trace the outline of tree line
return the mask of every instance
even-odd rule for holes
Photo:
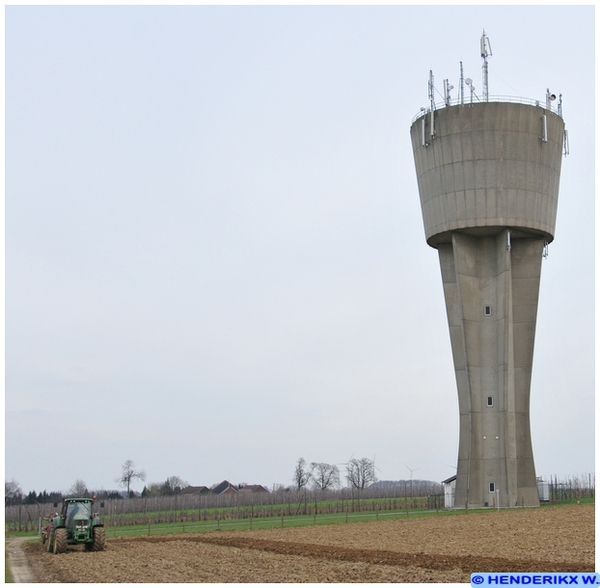
[[[134,480],[146,481],[146,471],[137,468],[132,460],[128,459],[123,463],[120,474],[114,481],[125,490],[124,494],[113,490],[90,491],[83,480],[77,479],[66,493],[54,491],[50,492],[44,490],[39,493],[31,491],[26,495],[15,480],[5,483],[5,506],[22,504],[55,503],[69,496],[94,496],[99,499],[113,499],[132,498],[137,495],[130,489]],[[299,458],[295,468],[292,486],[277,485],[274,489],[297,489],[310,488],[323,491],[340,489],[342,487],[340,470],[337,465],[320,462],[307,463],[304,458]],[[346,465],[346,479],[349,488],[362,489],[377,481],[374,461],[367,458],[351,459]],[[163,482],[151,482],[145,485],[141,493],[141,498],[176,496],[189,487],[189,483],[178,476],[170,476]]]
[[[117,491],[113,490],[109,491],[102,490],[94,491],[89,490],[86,483],[82,479],[77,479],[67,492],[57,491],[48,492],[45,490],[39,493],[32,491],[25,494],[17,481],[14,479],[10,481],[5,481],[5,507],[22,504],[40,504],[60,502],[63,498],[71,496],[84,497],[90,497],[94,496],[98,499],[122,499],[123,495]],[[128,459],[124,462],[120,476],[115,479],[116,483],[126,489],[126,496],[130,497],[133,495],[130,489],[131,482],[135,479],[145,480],[145,471],[136,469],[133,461]]]
[[[177,476],[170,476],[163,482],[150,482],[145,485],[141,493],[134,492],[131,488],[132,481],[146,481],[145,470],[138,469],[132,460],[128,459],[121,465],[121,473],[114,481],[125,491],[108,490],[90,491],[83,480],[78,479],[65,494],[61,491],[23,492],[17,480],[5,481],[5,507],[17,505],[54,504],[69,496],[94,496],[100,500],[119,500],[138,497],[145,498],[175,497],[182,494],[189,484]],[[329,492],[347,489],[354,492],[363,491],[371,487],[373,495],[378,494],[386,487],[395,493],[404,481],[378,481],[374,460],[367,458],[352,458],[341,466],[345,467],[341,472],[338,465],[321,462],[308,462],[302,457],[297,460],[293,473],[291,485],[273,485],[272,492],[306,492],[310,490],[317,492]],[[595,489],[595,475],[591,474],[578,475],[559,481],[554,475],[553,488],[558,492],[575,496],[593,496]],[[403,490],[410,497],[433,495],[443,492],[441,485],[432,481],[412,480],[404,482]]]
[[[322,490],[337,489],[341,487],[341,478],[340,471],[337,465],[320,462],[313,462],[309,465],[304,458],[300,458],[297,462],[294,472],[294,487],[297,491],[310,486],[315,490]],[[377,481],[375,465],[374,461],[367,458],[352,458],[345,464],[346,468],[345,478],[349,488],[362,489]]]

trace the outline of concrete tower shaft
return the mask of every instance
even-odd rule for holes
[[[425,113],[412,124],[411,134],[427,243],[438,249],[459,399],[460,427],[455,506],[468,507],[539,505],[529,421],[529,401],[542,254],[546,244],[554,239],[564,128],[562,117],[539,106],[505,102],[485,102],[447,107]]]

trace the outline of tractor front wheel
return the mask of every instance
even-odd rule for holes
[[[53,552],[57,554],[66,552],[67,548],[67,534],[66,529],[62,528],[57,528],[54,533]]]
[[[97,526],[93,528],[93,542],[92,551],[103,551],[105,548],[105,531],[104,527]]]

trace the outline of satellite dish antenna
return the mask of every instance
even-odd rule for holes
[[[473,82],[471,78],[467,78],[466,77],[465,82],[469,87],[471,91],[471,102],[473,102],[473,97],[475,93],[475,87],[473,86]]]

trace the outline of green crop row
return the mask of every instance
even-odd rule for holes
[[[197,510],[189,510],[164,513],[143,513],[144,522],[136,523],[141,513],[104,518],[107,537],[131,537],[135,536],[192,533],[200,533],[212,531],[241,530],[331,524],[354,522],[435,516],[466,515],[477,512],[494,512],[494,509],[470,510],[463,509],[448,511],[444,510],[400,508],[392,509],[384,509],[378,500],[369,500],[362,503],[360,509],[347,507],[342,509],[326,508],[328,503],[318,503],[316,511],[314,507],[306,514],[296,514],[297,504],[291,510],[288,505],[272,505],[268,517],[257,514],[265,509],[255,507],[208,509],[199,516]],[[5,532],[11,535],[33,536],[37,534],[35,529],[25,532],[15,532],[6,525]],[[594,498],[581,498],[580,503],[594,503]],[[564,503],[558,503],[552,506],[559,506]],[[541,508],[550,508],[549,504]],[[573,504],[569,501],[563,504]]]

